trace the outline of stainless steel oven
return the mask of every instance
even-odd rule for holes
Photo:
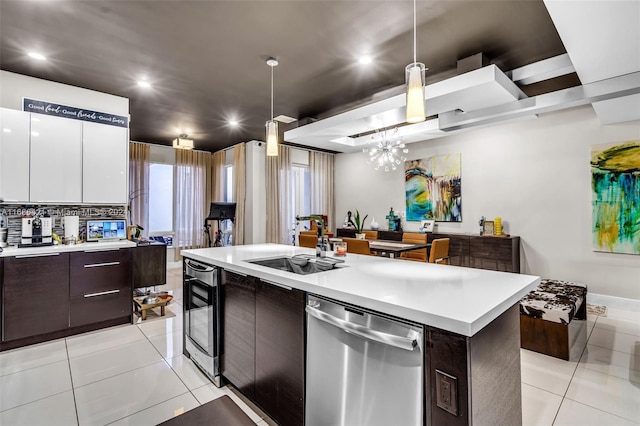
[[[219,360],[220,334],[220,311],[219,288],[220,271],[217,267],[185,257],[183,262],[184,280],[183,290],[184,310],[184,354],[190,357],[193,362],[209,377],[216,386],[220,387]]]

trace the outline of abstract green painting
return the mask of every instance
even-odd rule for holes
[[[594,250],[615,253],[640,254],[640,141],[629,141],[622,143],[593,146],[591,153],[592,199],[592,229]]]
[[[462,222],[461,209],[461,153],[456,153],[405,162],[406,221],[419,221],[429,219],[433,219],[437,221]]]

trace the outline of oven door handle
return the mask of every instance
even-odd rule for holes
[[[202,272],[210,272],[214,271],[215,268],[212,266],[204,265],[197,263],[192,263],[190,260],[186,260],[186,265],[191,268],[197,271]]]

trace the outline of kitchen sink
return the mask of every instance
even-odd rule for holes
[[[344,260],[331,258],[316,258],[315,256],[307,255],[297,255],[292,257],[287,256],[264,259],[249,260],[246,262],[293,273],[303,275],[311,274],[330,270],[334,269],[340,263],[344,262]]]

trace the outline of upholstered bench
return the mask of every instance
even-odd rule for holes
[[[255,424],[233,401],[229,396],[225,395],[212,401],[206,403],[160,424],[164,426],[213,426],[217,425],[222,426],[255,426]]]
[[[579,340],[580,334],[586,333],[586,327],[583,321],[572,321],[575,320],[586,320],[586,305],[587,287],[580,283],[547,279],[542,279],[538,287],[523,298],[520,302],[521,348],[530,350],[569,361],[571,344]]]

